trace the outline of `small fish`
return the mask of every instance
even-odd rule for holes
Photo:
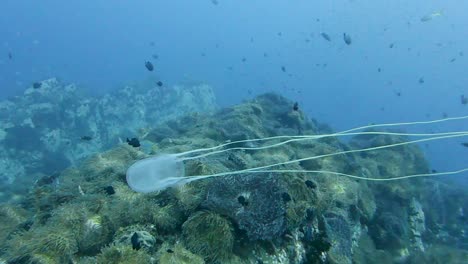
[[[426,15],[422,17],[421,17],[420,21],[422,22],[426,22],[431,20],[437,17],[438,17],[442,16],[442,12],[438,11],[440,12],[434,12],[430,14]]]
[[[352,41],[351,37],[347,34],[345,33],[343,33],[343,38],[344,42],[348,45],[351,45]]]
[[[456,61],[456,58],[452,58],[450,61],[450,63],[452,63]]]
[[[468,98],[466,97],[464,96],[466,95],[461,95],[460,99],[461,97],[461,104],[466,105],[468,104]]]
[[[314,182],[310,180],[306,180],[305,183],[308,188],[315,189],[317,188],[317,184]]]
[[[156,46],[155,45],[155,42],[153,41],[152,41],[148,44],[152,47]]]
[[[331,39],[329,35],[327,33],[323,32],[320,34],[325,40],[330,41],[331,41]]]
[[[79,138],[84,141],[89,141],[93,139],[91,136],[86,135]]]
[[[131,237],[131,241],[132,247],[134,250],[138,250],[141,249],[141,244],[139,238],[139,236],[137,232],[135,232]]]
[[[284,72],[286,72],[286,70],[285,66],[281,66],[281,70]]]
[[[11,61],[13,58],[13,56],[11,52],[8,53],[8,57]]]
[[[157,54],[153,54],[152,57],[152,58],[157,60],[159,57]]]
[[[171,249],[167,249],[166,252],[169,253],[173,253],[175,252]]]
[[[246,62],[246,58],[244,56],[242,59],[242,62]]]
[[[394,43],[391,43],[389,46],[389,48],[393,48],[394,47]]]
[[[376,70],[380,73],[381,72],[381,68],[379,68]]]
[[[216,0],[211,0],[211,1],[213,5],[217,5],[220,3]]]
[[[423,77],[422,77],[420,78],[419,78],[418,82],[419,84],[423,84],[425,82]]]
[[[140,147],[141,145],[138,139],[136,138],[128,139],[127,137],[126,141],[129,145],[134,147],[137,148],[135,147]]]
[[[145,62],[145,67],[146,67],[148,71],[153,71],[154,69],[154,67],[152,63],[148,61]]]
[[[249,204],[248,200],[242,195],[240,195],[237,199],[239,203],[243,206],[248,206]]]
[[[164,84],[160,81],[159,80],[156,84],[158,85],[156,86],[162,87],[163,85]]]
[[[34,82],[32,86],[34,89],[38,89],[41,88],[42,84],[41,82]]]
[[[298,111],[299,109],[298,102],[295,102],[293,106],[293,111]]]
[[[468,142],[465,142],[460,144],[463,145],[461,146],[468,147]]]
[[[115,194],[115,190],[113,186],[109,185],[110,186],[103,187],[103,190],[106,194],[111,195]]]

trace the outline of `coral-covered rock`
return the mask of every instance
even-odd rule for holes
[[[279,180],[280,175],[270,174],[256,174],[244,174],[216,179],[209,185],[206,199],[202,204],[203,207],[223,215],[227,216],[234,221],[241,230],[245,231],[246,235],[252,240],[269,240],[281,237],[285,233],[286,229],[285,201],[282,195],[286,190]]]
[[[86,95],[74,84],[64,84],[54,78],[42,81],[40,89],[29,88],[22,95],[0,102],[0,169],[3,173],[0,176],[0,185],[10,184],[5,192],[15,192],[16,185],[11,185],[17,177],[21,182],[25,179],[34,180],[37,175],[50,174],[63,169],[71,165],[76,165],[92,154],[104,151],[124,141],[126,137],[136,136],[144,139],[148,130],[163,122],[191,112],[215,110],[216,106],[214,94],[210,86],[202,84],[187,87],[178,85],[163,88],[155,86],[143,87],[136,85],[129,85],[117,91],[98,97]],[[146,147],[149,143],[145,142],[142,146]]]

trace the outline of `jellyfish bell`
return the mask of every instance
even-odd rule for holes
[[[185,172],[183,161],[180,160],[176,154],[163,154],[140,160],[136,162],[127,169],[126,178],[128,184],[131,189],[137,192],[146,193],[163,190],[171,186],[175,185],[184,180]]]

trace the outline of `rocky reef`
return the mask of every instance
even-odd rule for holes
[[[211,113],[194,112],[162,123],[146,134],[151,151],[121,143],[107,151],[97,154],[80,164],[57,173],[44,176],[37,181],[29,194],[15,202],[0,205],[0,243],[0,263],[295,263],[462,263],[468,256],[466,229],[467,194],[465,190],[427,178],[385,182],[371,182],[352,179],[330,173],[285,172],[243,173],[194,181],[182,186],[172,187],[156,193],[143,194],[132,191],[125,182],[126,170],[132,163],[153,154],[174,153],[216,146],[225,142],[282,135],[314,135],[331,133],[327,126],[307,117],[299,110],[295,110],[292,102],[276,94],[265,94],[245,103]],[[230,145],[231,151],[185,161],[185,174],[191,176],[233,171],[355,149],[404,142],[408,138],[385,135],[355,136],[346,143],[335,137],[299,141],[275,147],[256,150],[235,148],[263,146],[261,142],[242,142]],[[414,145],[401,145],[393,148],[328,156],[289,164],[275,169],[333,171],[366,177],[383,178],[429,172],[428,166],[419,147]]]
[[[214,94],[209,86],[201,84],[186,86],[160,87],[155,84],[151,86],[137,85],[128,85],[114,92],[97,97],[84,94],[75,84],[64,84],[55,79],[49,79],[41,82],[40,88],[29,87],[22,95],[0,103],[0,172],[0,201],[10,199],[12,195],[24,192],[22,188],[30,186],[38,177],[60,171],[69,166],[77,164],[92,154],[99,153],[125,141],[127,137],[136,137],[143,139],[150,129],[165,121],[170,120],[188,113],[213,111],[216,107]]]

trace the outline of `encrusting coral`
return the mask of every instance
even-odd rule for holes
[[[214,261],[221,261],[224,259],[228,259],[232,253],[234,241],[233,227],[229,220],[215,213],[208,211],[199,211],[189,218],[182,226],[182,231],[183,241],[187,248],[195,253],[205,257],[207,260]]]

